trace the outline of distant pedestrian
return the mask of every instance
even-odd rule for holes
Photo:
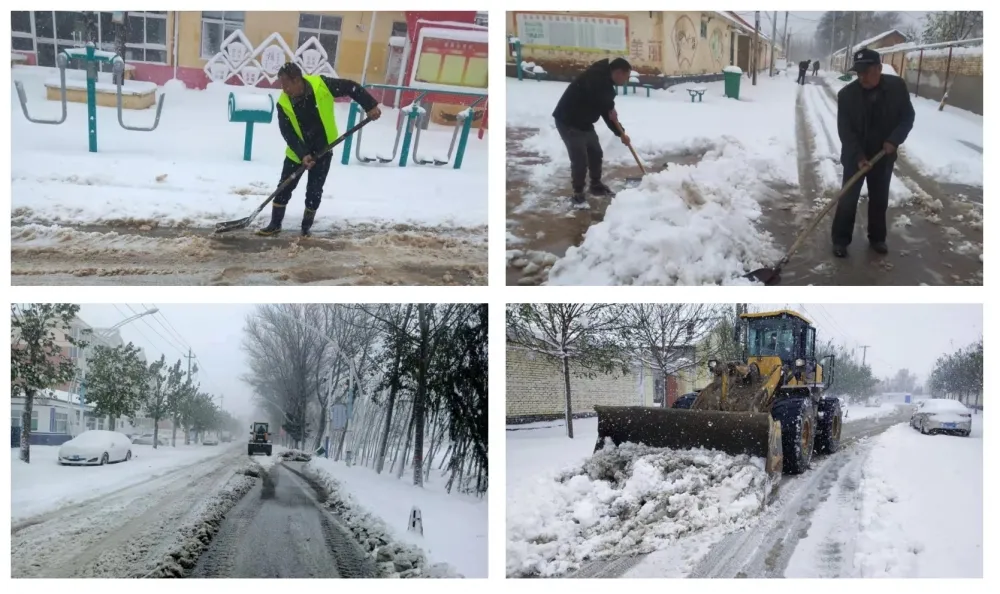
[[[798,76],[797,83],[801,85],[804,85],[806,81],[806,74],[808,70],[810,64],[810,60],[806,60],[799,62],[799,72]]]
[[[820,68],[820,64],[819,60],[814,60],[812,63],[813,72],[813,76],[817,76]]]
[[[897,76],[883,75],[880,54],[867,48],[854,53],[852,71],[857,72],[857,79],[842,88],[838,94],[838,131],[842,146],[840,159],[843,166],[844,184],[860,170],[871,165],[868,161],[883,149],[886,155],[865,174],[864,179],[868,189],[868,238],[872,249],[879,254],[887,254],[887,214],[890,184],[898,147],[905,141],[914,124],[915,114],[905,81]],[[847,246],[851,243],[861,188],[860,182],[853,185],[838,203],[833,221],[832,237],[834,256],[842,258],[847,256]]]

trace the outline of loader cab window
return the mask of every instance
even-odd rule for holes
[[[811,327],[806,327],[804,333],[804,348],[805,354],[804,359],[807,361],[814,361],[816,357],[815,354],[815,329]]]
[[[797,328],[781,320],[763,320],[750,325],[748,332],[748,353],[750,357],[779,357],[784,361],[794,360],[798,341]]]

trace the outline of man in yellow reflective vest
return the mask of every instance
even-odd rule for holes
[[[308,170],[305,206],[301,229],[304,236],[309,234],[322,198],[323,189],[332,161],[332,152],[319,156],[339,135],[334,110],[335,97],[348,96],[360,104],[370,119],[378,119],[381,114],[377,101],[360,85],[354,81],[317,75],[304,75],[296,63],[286,63],[279,71],[279,78],[283,91],[278,100],[278,120],[280,132],[288,145],[280,181],[286,180],[302,165]],[[297,179],[273,200],[271,220],[268,225],[256,233],[267,236],[280,233],[286,207],[298,183]]]

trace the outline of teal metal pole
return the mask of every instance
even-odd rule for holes
[[[523,81],[522,59],[521,44],[519,40],[514,43],[515,48],[516,60],[517,60],[516,65],[517,77],[519,81]]]
[[[350,152],[353,136],[349,136],[344,142],[341,161],[342,165],[348,165],[350,158]],[[354,127],[357,117],[357,113],[359,108],[357,103],[352,102],[350,106],[349,115],[347,126],[347,130]]]
[[[414,104],[414,108],[407,113],[406,128],[404,135],[399,164],[400,167],[405,167],[410,148],[415,121],[418,116],[415,102]]]
[[[470,134],[472,121],[475,113],[473,107],[469,107],[469,115],[465,119],[462,125],[462,127],[457,154],[455,158],[454,169],[460,169],[466,148],[469,135]]]
[[[96,103],[96,86],[97,68],[94,45],[92,43],[87,45],[86,50],[86,62],[85,66],[87,75],[88,128],[89,138],[89,152],[96,153],[97,149]]]
[[[245,139],[244,152],[244,161],[251,161],[251,157],[253,140],[253,136],[254,122],[247,122],[246,125]]]

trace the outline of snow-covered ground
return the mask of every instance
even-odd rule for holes
[[[712,540],[748,524],[762,510],[768,480],[761,460],[744,456],[730,456],[701,449],[676,451],[626,444],[616,448],[610,445],[591,457],[596,438],[596,418],[574,420],[574,440],[567,439],[562,422],[539,424],[534,428],[519,426],[507,433],[507,545],[506,572],[508,576],[558,576],[580,568],[585,561],[651,552],[667,546],[683,536],[700,532],[699,546],[708,546]]]
[[[488,574],[488,497],[480,498],[445,492],[445,479],[435,471],[425,478],[424,488],[412,486],[412,469],[399,479],[390,470],[378,475],[372,468],[354,466],[348,467],[344,463],[325,458],[314,457],[306,466],[306,472],[336,482],[339,497],[346,495],[351,499],[348,506],[381,520],[394,540],[418,547],[423,550],[431,564],[448,564],[465,578],[485,578]],[[422,518],[423,536],[408,529],[412,507],[419,508]]]
[[[924,173],[941,181],[983,187],[983,116],[951,106],[939,111],[939,101],[910,96],[916,113],[914,127],[906,142],[902,145],[901,153]],[[846,83],[831,75],[826,81],[835,91],[843,87]],[[980,150],[975,150],[966,143],[978,146]]]
[[[31,446],[31,463],[25,464],[19,460],[19,449],[11,448],[11,520],[15,523],[26,518],[85,501],[159,477],[199,462],[224,455],[233,448],[224,446],[180,445],[176,447],[162,446],[155,449],[151,446],[133,444],[133,457],[131,461],[101,466],[61,466],[57,464],[59,446]]]
[[[763,266],[777,256],[768,233],[758,230],[755,223],[762,213],[758,202],[771,193],[767,184],[787,186],[797,185],[794,115],[795,95],[786,77],[762,78],[754,88],[744,78],[739,102],[723,97],[723,82],[677,85],[667,90],[619,97],[615,103],[622,124],[645,163],[663,160],[664,155],[704,155],[696,165],[670,165],[666,171],[647,173],[640,187],[619,192],[608,208],[603,221],[590,227],[580,248],[573,247],[550,271],[550,284],[705,284],[737,281],[749,269]],[[550,114],[567,84],[554,82],[521,83],[508,79],[508,127],[538,128],[540,132],[524,141],[524,148],[549,158],[549,162],[532,167],[529,185],[552,186],[553,177],[563,182],[538,193],[527,193],[520,210],[565,210],[569,191],[568,159]],[[627,148],[600,121],[597,126],[607,165],[629,165],[632,158]],[[691,103],[687,88],[706,88],[703,102]]]
[[[756,87],[742,77],[739,102],[723,97],[723,82],[678,84],[668,89],[617,97],[617,113],[648,170],[639,187],[620,190],[604,212],[592,217],[569,210],[569,166],[565,148],[554,127],[551,113],[566,83],[507,80],[507,127],[518,136],[516,153],[508,153],[508,167],[515,170],[514,190],[508,190],[507,260],[520,284],[585,285],[664,285],[747,284],[745,272],[773,264],[792,240],[772,236],[790,223],[803,228],[803,217],[819,209],[841,186],[840,144],[836,122],[837,102],[824,83],[834,91],[844,84],[827,72],[803,86],[794,84],[794,70],[772,78],[759,76]],[[897,208],[916,201],[936,212],[955,194],[974,203],[982,182],[982,118],[953,108],[938,113],[936,102],[915,98],[916,124],[902,152],[914,169],[932,182],[971,185],[973,189],[922,187],[915,173],[899,173],[890,190],[890,204]],[[595,126],[604,150],[605,178],[614,188],[622,177],[640,174],[628,149],[599,121]],[[687,89],[706,88],[703,102],[691,102]],[[893,218],[897,228],[912,224],[906,213]],[[963,211],[946,215],[957,221],[977,218]],[[967,241],[961,253],[975,253],[976,243]],[[805,124],[797,135],[797,109]],[[810,207],[792,213],[804,200]]]
[[[153,226],[210,227],[219,221],[245,217],[278,186],[285,146],[275,122],[255,125],[252,162],[242,161],[245,124],[229,123],[226,110],[229,92],[279,95],[276,91],[217,85],[203,91],[186,89],[176,80],[159,89],[166,96],[159,128],[149,133],[121,129],[115,108],[97,107],[98,153],[87,152],[86,104],[69,103],[67,121],[57,126],[32,124],[22,115],[14,84],[10,84],[12,140],[12,219],[14,223],[140,225],[153,221]],[[319,230],[362,224],[476,228],[487,223],[487,141],[471,136],[461,170],[428,166],[362,165],[352,158],[350,166],[340,165],[341,147],[336,148],[315,228]],[[54,68],[14,67],[13,79],[23,82],[32,118],[55,118],[60,114],[59,102],[45,100],[44,81],[58,72]],[[398,110],[384,108],[382,119],[364,128],[362,154],[384,153],[394,142]],[[447,153],[453,128],[433,125],[421,135],[421,158]],[[304,180],[288,205],[287,221],[296,227],[304,210]],[[125,111],[126,125],[151,126],[155,109]],[[338,127],[346,131],[348,104],[336,103]],[[267,224],[267,212],[257,222]]]
[[[973,429],[970,437],[921,435],[905,423],[897,424],[873,439],[856,472],[842,471],[837,490],[817,509],[807,537],[801,541],[790,561],[785,577],[821,577],[833,557],[840,577],[941,578],[982,578],[983,571],[983,414],[973,415]]]
[[[893,415],[898,412],[903,403],[884,402],[877,406],[867,406],[863,404],[854,404],[848,405],[843,408],[845,415],[844,422],[848,423],[865,419],[875,419]]]

